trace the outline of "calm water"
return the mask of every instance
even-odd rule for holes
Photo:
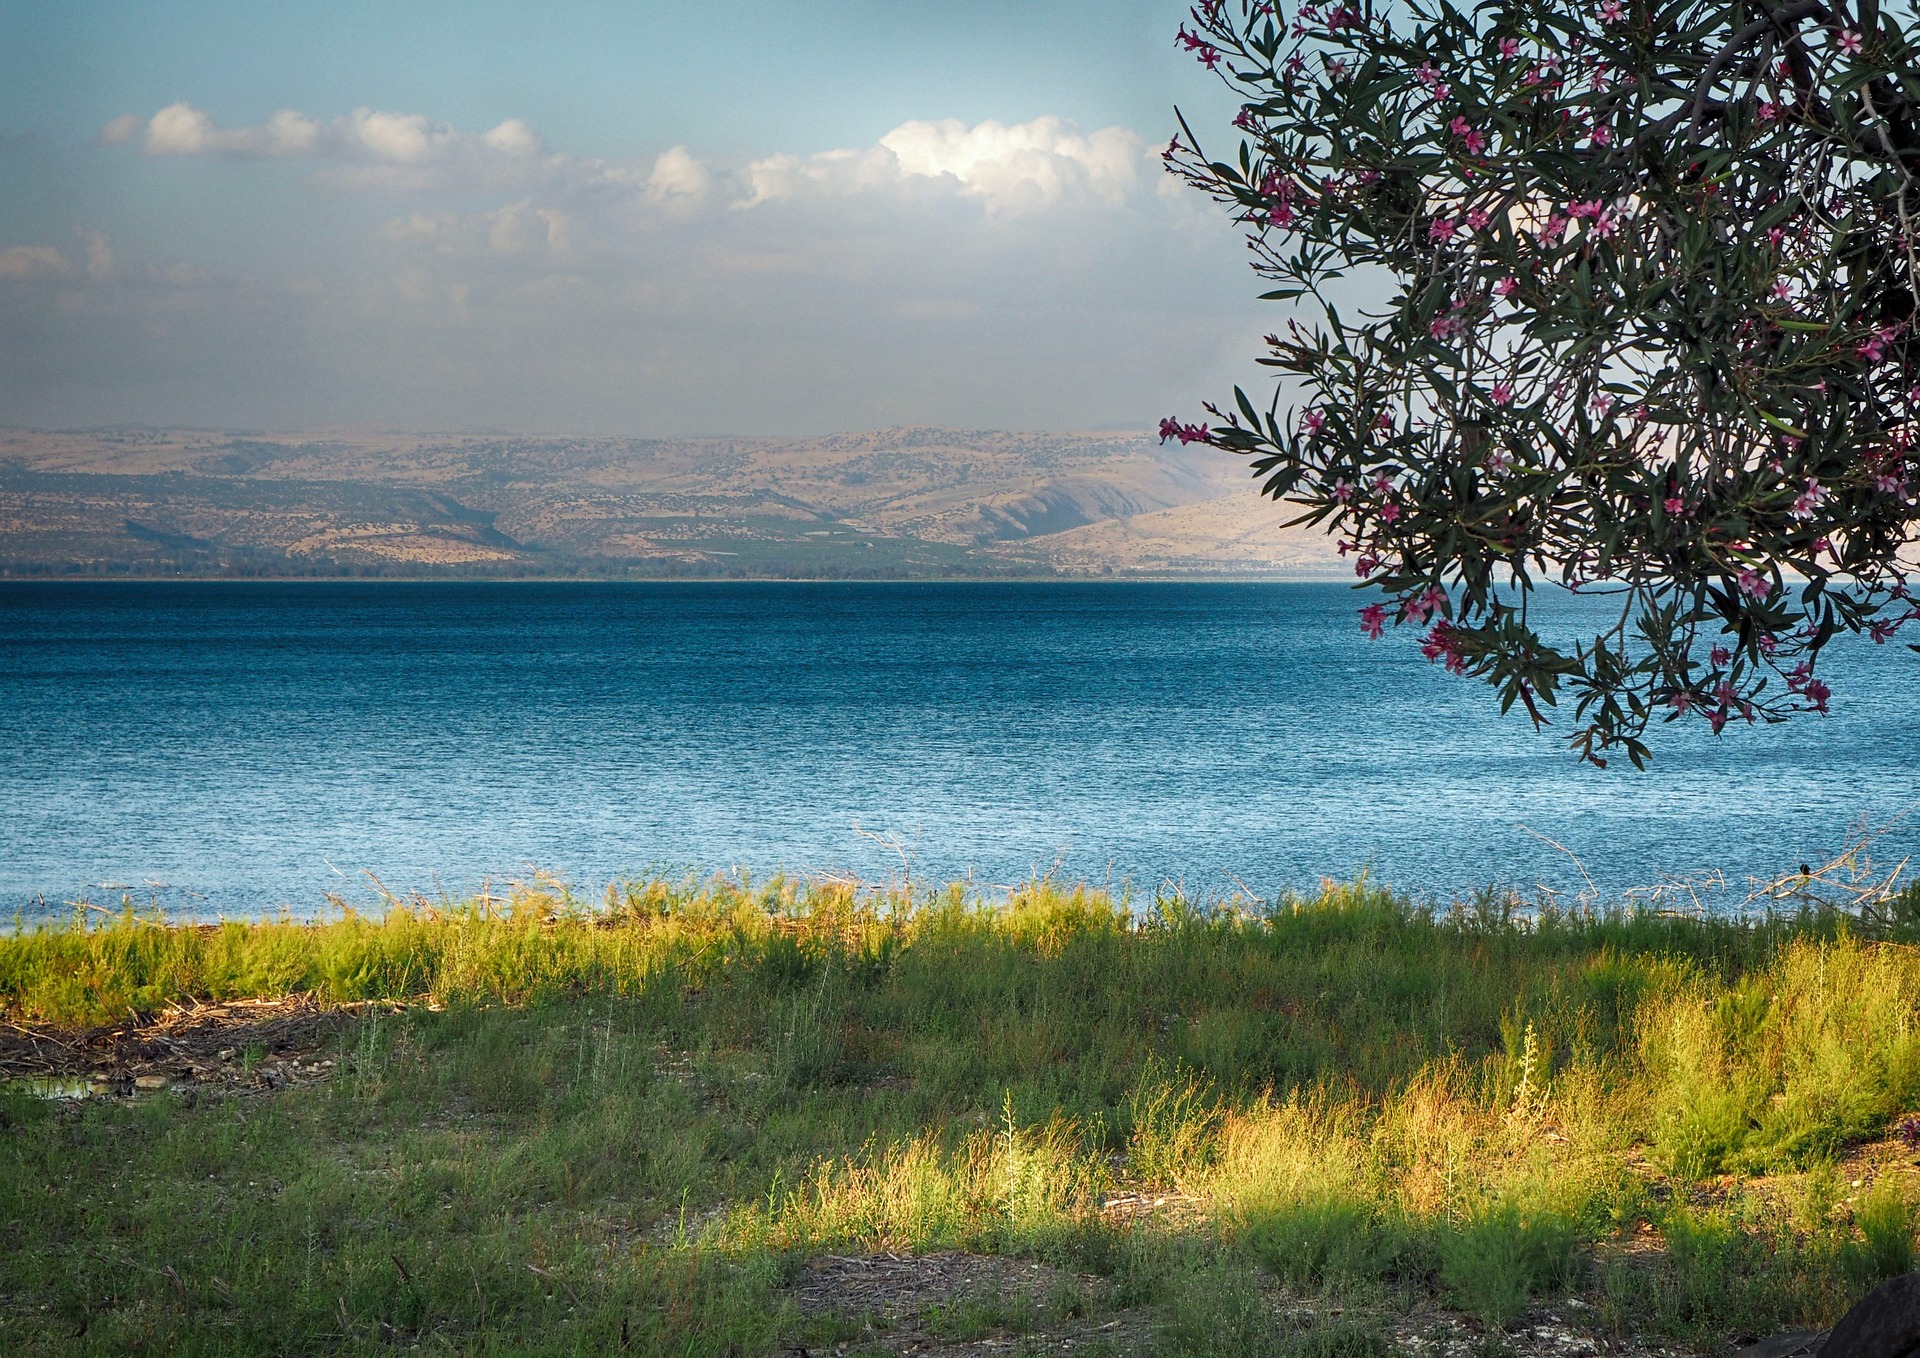
[[[1490,883],[1578,890],[1578,870],[1520,824],[1569,847],[1606,891],[1655,885],[1664,874],[1772,873],[1838,845],[1856,817],[1891,817],[1920,801],[1920,659],[1900,647],[1846,646],[1831,664],[1835,715],[1712,739],[1663,728],[1652,773],[1578,767],[1556,740],[1494,715],[1489,692],[1424,663],[1410,635],[1368,644],[1355,629],[1355,595],[1340,586],[1191,584],[537,585],[0,585],[0,901],[30,914],[79,897],[115,904],[124,890],[183,915],[317,909],[329,889],[370,904],[369,870],[393,889],[465,892],[545,868],[586,890],[653,870],[898,873],[900,859],[853,828],[899,837],[919,878],[1008,883],[1039,872],[1223,896],[1239,881],[1261,894],[1367,870],[1397,886],[1447,897]],[[1883,840],[1883,858],[1920,849],[1911,824]]]

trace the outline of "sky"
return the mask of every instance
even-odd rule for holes
[[[1172,40],[1185,8],[1173,0],[716,0],[700,3],[235,3],[0,0],[0,425],[87,428],[127,423],[272,430],[325,427],[661,436],[691,433],[802,434],[910,423],[1038,430],[1145,427],[1253,378],[1257,336],[1270,328],[1239,237],[1218,209],[1162,172],[1157,156],[1175,127],[1173,106],[1221,127],[1233,108]]]

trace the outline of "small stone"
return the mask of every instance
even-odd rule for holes
[[[220,1050],[217,1054],[217,1059],[223,1063],[232,1061],[236,1055],[236,1050],[232,1048],[226,1048]]]
[[[134,1083],[135,1089],[142,1092],[155,1092],[168,1088],[171,1082],[168,1076],[157,1074],[143,1074],[135,1078]]]

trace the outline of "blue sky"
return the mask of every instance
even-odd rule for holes
[[[711,430],[796,433],[907,422],[1059,429],[1143,422],[1223,393],[1263,325],[1235,236],[1205,202],[1176,192],[1156,168],[1174,105],[1216,113],[1222,101],[1170,40],[1183,9],[1157,0],[1039,3],[374,4],[0,3],[0,424],[183,423],[270,428],[334,425],[650,434]]]

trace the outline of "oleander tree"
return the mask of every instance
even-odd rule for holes
[[[1183,118],[1165,162],[1244,223],[1256,271],[1295,317],[1265,341],[1273,398],[1207,405],[1208,423],[1162,422],[1161,435],[1245,454],[1265,493],[1336,536],[1362,582],[1385,592],[1358,612],[1368,636],[1402,623],[1421,629],[1427,657],[1497,688],[1502,712],[1519,703],[1539,726],[1559,709],[1575,752],[1598,765],[1620,751],[1642,766],[1653,721],[1755,722],[1826,710],[1831,694],[1815,665],[1835,635],[1863,632],[1883,643],[1920,616],[1908,584],[1920,511],[1920,336],[1914,332],[1920,277],[1920,20],[1871,0],[1499,0],[1464,9],[1444,0],[1334,0],[1332,7],[1203,0],[1177,38],[1241,105],[1221,157]],[[1536,598],[1548,584],[1612,596],[1599,635],[1548,642]]]

